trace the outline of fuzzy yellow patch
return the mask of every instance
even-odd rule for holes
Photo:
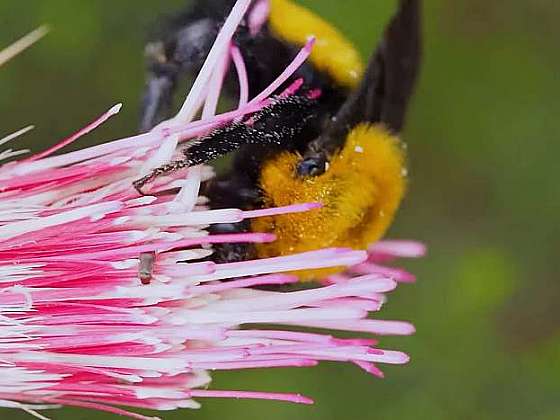
[[[298,46],[303,46],[311,35],[317,39],[310,57],[311,62],[320,70],[326,72],[338,83],[347,88],[354,88],[361,79],[364,71],[364,65],[358,52],[352,44],[334,27],[307,9],[288,0],[271,0],[271,10],[269,20],[270,28],[278,37]]]
[[[271,232],[277,235],[277,240],[271,243],[257,245],[257,253],[261,258],[290,254],[328,247],[349,247],[355,249],[363,249],[380,238],[390,225],[404,195],[406,184],[406,176],[404,151],[399,139],[391,135],[380,125],[361,124],[351,131],[343,149],[330,163],[330,167],[324,174],[317,177],[300,178],[295,173],[295,168],[301,157],[292,153],[285,152],[265,164],[261,176],[261,183],[267,207],[289,205],[299,203],[322,202],[323,208],[303,213],[291,214],[255,219],[252,223],[252,230],[258,232]],[[299,273],[302,278],[308,279],[340,270],[315,271]]]

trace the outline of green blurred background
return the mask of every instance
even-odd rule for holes
[[[410,193],[390,236],[423,240],[429,245],[429,257],[406,265],[420,277],[416,284],[402,286],[391,298],[381,317],[413,320],[418,330],[414,337],[382,338],[381,345],[406,350],[413,358],[406,367],[385,367],[386,380],[374,379],[351,365],[324,364],[317,368],[216,373],[213,386],[219,388],[295,391],[315,397],[316,405],[309,407],[278,403],[228,400],[205,400],[201,410],[163,413],[165,419],[337,419],[349,418],[394,420],[525,419],[560,420],[560,285],[558,277],[560,241],[559,223],[560,191],[554,168],[559,168],[560,56],[558,52],[560,5],[557,0],[425,0],[425,54],[423,71],[404,137],[409,143],[411,171]],[[4,135],[32,122],[37,128],[20,142],[37,150],[54,143],[118,101],[126,104],[120,116],[81,141],[80,146],[134,133],[143,78],[143,45],[148,28],[160,13],[176,10],[184,4],[183,0],[148,1],[3,0],[0,4],[0,45],[6,45],[43,22],[54,28],[47,38],[0,70],[0,125]],[[394,0],[300,0],[304,4],[338,25],[367,55],[395,7]],[[107,419],[108,415],[72,409],[45,413],[57,419]],[[22,412],[0,411],[1,418],[16,419],[27,417]]]

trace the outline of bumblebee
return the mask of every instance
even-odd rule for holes
[[[406,172],[404,146],[397,137],[403,126],[408,102],[413,90],[420,63],[420,0],[400,0],[398,10],[387,27],[381,41],[364,69],[356,51],[338,31],[310,12],[287,0],[271,0],[268,20],[256,27],[251,22],[251,11],[235,37],[252,72],[250,90],[254,94],[266,87],[290,61],[309,35],[316,35],[318,45],[307,64],[294,77],[303,77],[306,84],[301,94],[275,99],[272,104],[242,121],[235,122],[210,133],[185,150],[185,159],[159,168],[134,185],[139,187],[159,174],[207,162],[236,150],[231,171],[209,182],[202,188],[212,208],[238,207],[244,209],[280,206],[308,202],[322,202],[322,209],[305,213],[274,216],[238,223],[212,226],[214,232],[258,231],[275,233],[277,240],[267,244],[226,244],[216,248],[213,260],[227,262],[284,255],[327,247],[347,247],[362,249],[381,238],[392,221],[406,190]],[[158,49],[162,54],[154,65],[153,55],[149,55],[150,71],[144,100],[141,126],[145,129],[155,125],[169,103],[179,74],[196,70],[215,35],[224,16],[220,12],[233,1],[204,2],[176,19],[171,37],[161,41]],[[302,278],[313,279],[319,272],[301,273]],[[322,93],[318,99],[313,93],[316,88]]]

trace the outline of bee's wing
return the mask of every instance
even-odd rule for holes
[[[420,40],[421,36],[420,19],[420,0],[401,0],[400,13],[395,17],[386,31],[385,38],[377,53],[378,59],[382,68],[382,74],[383,92],[379,99],[379,105],[372,103],[366,108],[367,112],[375,111],[366,115],[366,120],[374,122],[378,121],[384,123],[391,129],[398,132],[402,129],[408,103],[413,91],[420,64]],[[380,114],[375,114],[376,106],[380,108]]]
[[[400,0],[398,12],[393,18],[386,30],[382,40],[371,58],[362,81],[357,89],[343,106],[337,116],[336,123],[339,127],[350,128],[362,122],[382,123],[392,131],[399,132],[403,127],[407,106],[419,71],[421,50],[420,5],[420,0]]]
[[[309,144],[301,162],[297,165],[297,172],[301,177],[323,174],[327,167],[326,163],[330,161],[334,155],[344,147],[348,135],[359,123],[381,123],[392,132],[398,133],[403,127],[408,102],[413,90],[420,64],[421,43],[420,16],[420,0],[400,0],[398,11],[389,24],[379,45],[369,62],[362,80],[357,89],[353,91],[321,135]]]

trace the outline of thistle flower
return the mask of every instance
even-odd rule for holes
[[[238,209],[208,210],[197,188],[213,175],[210,167],[199,167],[158,178],[153,191],[178,189],[178,193],[138,197],[131,182],[173,157],[178,145],[217,126],[266,106],[269,97],[309,55],[311,41],[273,85],[251,101],[242,99],[237,110],[213,116],[228,61],[232,59],[239,73],[241,98],[246,98],[246,76],[241,57],[229,42],[250,1],[240,0],[227,20],[178,116],[151,132],[60,155],[51,154],[103,123],[121,109],[119,104],[70,137],[42,153],[0,167],[0,407],[20,408],[44,419],[36,410],[64,405],[96,409],[140,419],[148,418],[119,407],[165,410],[200,406],[193,398],[214,397],[273,399],[307,404],[312,401],[302,395],[206,389],[211,379],[206,371],[271,367],[312,366],[322,360],[350,362],[377,376],[382,376],[377,363],[401,364],[409,361],[406,353],[376,348],[376,340],[368,338],[339,339],[325,333],[295,332],[292,327],[309,327],[379,334],[412,334],[413,326],[406,322],[368,319],[368,314],[380,309],[386,294],[396,288],[397,282],[414,280],[407,272],[381,265],[396,257],[418,257],[424,252],[421,245],[411,242],[386,241],[373,245],[367,252],[344,249],[326,249],[289,256],[225,264],[203,260],[212,253],[211,244],[227,242],[259,242],[275,240],[271,235],[258,233],[211,235],[204,229],[209,225],[290,212],[313,211],[317,204],[309,203],[283,208],[242,211]],[[284,272],[348,265],[348,271],[328,278],[316,288],[285,292],[259,289],[255,286],[293,284],[297,278]],[[152,281],[142,286],[138,272],[146,268]],[[25,128],[0,141],[4,143],[26,132]],[[200,121],[191,121],[200,107],[204,107]],[[11,158],[20,152],[5,151],[0,159]]]

